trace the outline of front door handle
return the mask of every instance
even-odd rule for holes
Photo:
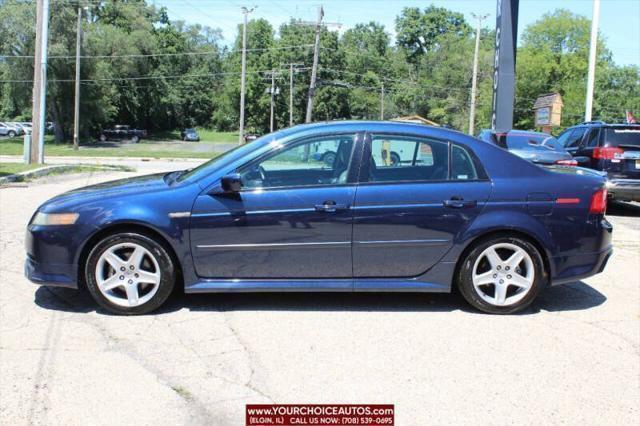
[[[348,205],[344,204],[338,204],[334,201],[325,201],[321,204],[318,204],[314,206],[315,210],[321,212],[327,212],[332,213],[341,210],[345,210],[349,208]]]
[[[465,200],[460,197],[453,197],[450,199],[443,201],[443,206],[451,208],[469,208],[477,206],[477,200]]]

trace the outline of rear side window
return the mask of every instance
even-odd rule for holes
[[[370,182],[430,181],[447,180],[449,175],[449,152],[448,143],[426,139],[418,139],[390,136],[373,136],[371,143],[371,159],[367,179]]]
[[[594,128],[593,130],[592,128],[587,138],[585,146],[589,148],[592,148],[598,146],[598,145],[600,130],[596,128]]]
[[[604,128],[604,145],[612,147],[630,147],[628,146],[640,147],[640,125],[635,127],[609,128]]]
[[[475,165],[470,155],[466,149],[456,145],[452,145],[451,152],[451,180],[473,180],[478,179],[478,173]]]

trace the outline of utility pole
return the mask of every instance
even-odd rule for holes
[[[249,9],[246,7],[241,7],[244,17],[242,39],[242,48],[241,83],[240,106],[239,142],[239,146],[244,143],[245,106],[245,92],[246,70],[247,30],[248,16],[256,7]]]
[[[29,163],[44,163],[44,144],[45,122],[46,105],[47,59],[48,33],[49,9],[49,0],[37,0],[36,11],[36,35],[33,90],[32,125],[33,127],[31,149],[29,159]]]
[[[385,93],[384,82],[381,82],[380,104],[380,120],[384,120],[384,103]]]
[[[589,61],[588,68],[587,88],[585,110],[585,121],[588,122],[592,120],[593,99],[595,76],[595,70],[597,54],[597,41],[599,21],[600,0],[593,0],[593,11],[590,41]]]
[[[289,127],[293,126],[293,94],[294,72],[298,72],[298,66],[304,65],[300,63],[289,63],[289,121]]]
[[[482,15],[477,15],[472,12],[472,16],[478,20],[477,24],[473,65],[473,70],[471,94],[470,108],[469,125],[468,133],[472,135],[474,134],[476,101],[477,95],[477,83],[478,61],[480,43],[481,25],[482,21],[488,17],[488,14]]]
[[[339,27],[342,25],[338,23],[323,23],[324,11],[322,6],[319,6],[317,19],[315,23],[309,22],[301,22],[298,24],[310,26],[315,26],[315,33],[314,54],[311,79],[308,95],[308,101],[305,122],[308,123],[312,121],[313,99],[315,94],[317,75],[317,71],[319,59],[320,41],[321,31],[323,26],[334,26]]]
[[[314,55],[313,59],[312,72],[308,96],[306,116],[305,122],[308,123],[312,121],[313,98],[315,94],[317,74],[317,70],[319,58],[320,39],[322,26],[322,20],[324,16],[324,11],[322,6],[319,6],[315,34]]]
[[[276,73],[274,69],[272,69],[271,74],[271,78],[270,99],[270,132],[274,132],[274,107],[275,85],[275,75]]]
[[[293,63],[290,64],[289,75],[289,127],[293,126],[293,67]]]
[[[82,9],[80,5],[78,7],[77,34],[76,47],[75,81],[75,91],[74,114],[74,123],[73,140],[74,150],[79,150],[79,131],[80,97],[80,60],[81,50],[82,28]]]

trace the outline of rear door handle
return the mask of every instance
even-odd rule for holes
[[[334,201],[326,201],[321,204],[316,204],[314,207],[316,211],[323,212],[327,212],[331,213],[342,210],[346,210],[350,207],[349,206],[345,204],[338,204]]]
[[[467,208],[476,207],[477,205],[477,201],[475,200],[465,200],[459,197],[452,197],[451,199],[445,200],[444,199],[443,204],[445,207],[454,208]]]

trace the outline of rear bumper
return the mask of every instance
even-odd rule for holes
[[[605,218],[601,217],[594,224],[596,228],[596,235],[592,235],[597,241],[590,250],[583,251],[573,251],[564,255],[555,256],[550,258],[552,265],[551,285],[563,284],[577,281],[597,274],[603,271],[613,252],[612,235],[613,231],[613,227]]]
[[[77,266],[68,264],[47,264],[39,263],[27,256],[24,267],[25,275],[32,283],[40,285],[71,288],[76,289],[77,287],[76,276]]]
[[[610,198],[622,201],[640,201],[640,179],[610,179],[606,183]]]

